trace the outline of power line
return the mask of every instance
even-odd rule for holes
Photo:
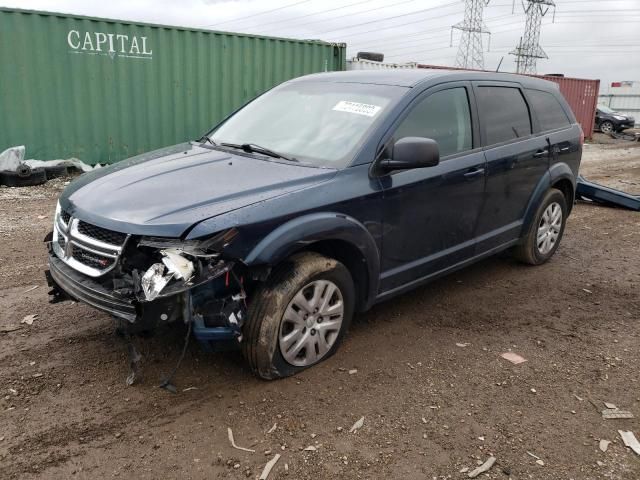
[[[371,12],[393,7],[408,3],[412,3],[418,0],[406,0],[397,2],[379,7],[356,12],[351,13],[355,15],[362,14],[366,14]],[[326,19],[317,20],[296,25],[296,29],[300,27],[319,23],[326,22]],[[319,13],[325,13],[345,8],[349,6],[353,6],[362,3],[369,3],[369,0],[365,2],[358,2],[355,4],[344,6],[322,12],[316,12]]]
[[[243,20],[246,19],[251,18],[273,12],[278,11],[296,6],[301,4],[308,3],[313,0],[302,0],[295,3],[257,13],[237,18],[211,24],[205,25],[202,27],[210,27]]]
[[[325,34],[343,30],[371,24],[414,15],[442,8],[445,8],[456,5],[459,3],[456,1],[450,3],[428,8],[416,11],[384,18],[382,19],[365,22],[349,26],[321,32],[317,32],[320,34]],[[357,35],[388,28],[397,28],[398,24],[390,27],[384,27],[377,29],[365,32],[360,32],[348,35]],[[456,13],[451,13],[443,16],[448,16]],[[416,22],[410,22],[406,24],[413,23],[418,23]],[[425,20],[423,18],[422,20],[418,20],[418,22]],[[431,17],[434,18],[442,18],[440,17]]]
[[[368,49],[372,46],[380,45],[385,46],[396,44],[405,44],[407,38],[413,38],[408,42],[423,41],[436,36],[440,36],[439,32],[450,29],[444,25],[443,27],[431,28],[418,32],[408,34],[388,36],[372,42],[353,43],[353,45],[366,45]],[[498,24],[497,27],[514,24],[513,18],[512,14],[507,14],[486,19],[486,23],[494,22],[498,20],[502,20],[508,18],[512,20],[504,24]],[[427,36],[423,38],[417,39],[414,37],[422,37],[425,35]],[[393,41],[393,39],[402,39],[398,40]]]
[[[369,3],[371,0],[363,0],[356,2],[326,10],[324,10],[307,14],[275,21],[271,22],[264,23],[257,25],[245,27],[246,28],[251,28],[256,26],[263,27],[270,25],[289,22],[303,18],[307,18],[313,16],[336,11],[344,9],[365,3]],[[415,0],[408,0],[411,1],[417,1]],[[308,22],[311,23],[317,23],[315,22]],[[319,20],[322,21],[327,21],[325,20]]]

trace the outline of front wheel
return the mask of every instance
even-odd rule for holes
[[[336,260],[311,252],[305,252],[293,256],[275,269],[265,283],[255,291],[249,307],[248,317],[243,334],[243,353],[255,375],[265,379],[273,379],[292,375],[326,359],[336,351],[352,319],[355,301],[355,291],[351,275],[345,266]]]
[[[603,121],[600,125],[600,129],[602,133],[604,133],[608,134],[613,132],[614,131],[614,127],[612,122],[608,121]]]
[[[551,188],[544,197],[538,209],[527,234],[519,245],[514,250],[515,257],[526,264],[539,265],[549,260],[557,249],[562,238],[568,213],[567,203],[564,195],[559,189]]]

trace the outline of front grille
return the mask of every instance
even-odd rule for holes
[[[128,238],[127,234],[113,231],[87,223],[65,213],[62,211],[54,223],[54,237],[53,248],[57,257],[73,269],[91,277],[99,277],[114,268]]]
[[[62,220],[65,225],[68,225],[71,215],[67,212],[63,210],[60,215],[61,215]]]
[[[115,263],[115,259],[97,254],[83,249],[75,245],[74,244],[72,254],[73,258],[84,265],[97,270],[103,270],[109,268]]]
[[[123,244],[127,236],[126,234],[109,230],[81,221],[78,222],[78,231],[87,236],[108,244],[119,246]]]

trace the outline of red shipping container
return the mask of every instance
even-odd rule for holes
[[[586,138],[591,138],[593,131],[598,98],[600,80],[581,79],[551,75],[530,75],[536,77],[551,81],[558,84],[561,92],[574,113],[575,117],[582,128]],[[453,70],[465,70],[460,68],[432,65],[418,64],[418,68],[442,69]]]

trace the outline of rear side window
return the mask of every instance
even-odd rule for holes
[[[558,100],[550,93],[538,90],[527,89],[527,95],[530,101],[531,106],[540,124],[541,131],[546,131],[570,126],[570,120]]]
[[[530,135],[532,131],[529,110],[522,94],[518,88],[510,87],[500,87],[489,86],[478,88],[478,104],[481,123],[486,135],[486,146],[513,140]]]
[[[417,104],[399,126],[394,136],[395,141],[405,137],[424,137],[434,139],[438,144],[441,157],[472,149],[472,139],[471,118],[467,93],[465,87],[459,87],[439,91],[432,94]]]

